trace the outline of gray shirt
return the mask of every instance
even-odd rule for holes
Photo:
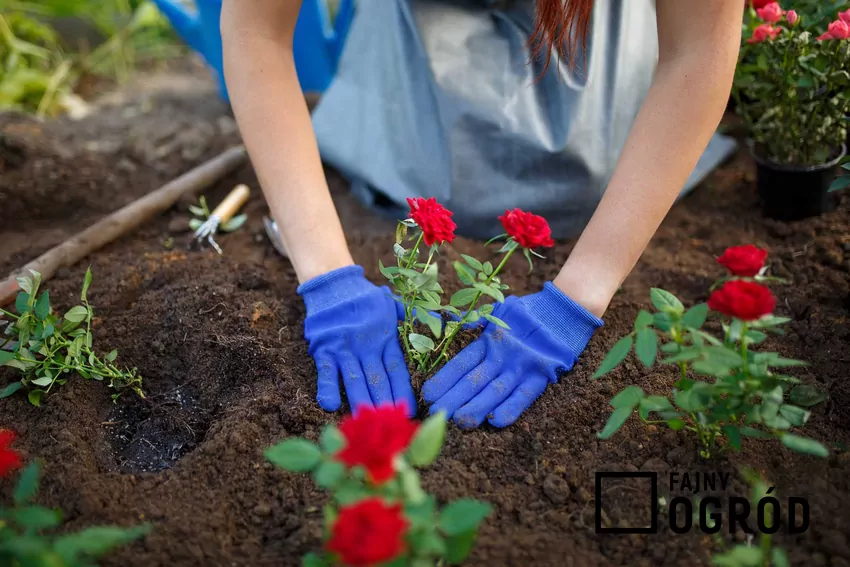
[[[542,62],[529,62],[528,38],[533,29],[534,1],[441,0],[359,0],[337,75],[314,112],[313,122],[323,159],[351,179],[353,191],[370,206],[397,217],[406,215],[406,196],[433,196],[453,211],[461,234],[485,239],[503,231],[496,217],[509,208],[519,207],[547,217],[556,237],[573,237],[585,226],[602,196],[653,77],[658,49],[654,0],[597,0],[585,50],[577,55],[574,69],[553,59],[548,72],[541,77]],[[716,136],[685,190],[690,188],[734,149],[732,140]]]

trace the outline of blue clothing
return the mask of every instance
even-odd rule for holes
[[[351,179],[354,192],[368,204],[398,218],[406,215],[406,196],[433,196],[454,211],[460,234],[485,239],[502,231],[496,217],[514,206],[546,216],[557,238],[577,236],[598,205],[653,76],[658,50],[654,0],[597,0],[585,52],[576,55],[576,68],[554,62],[541,78],[542,62],[529,63],[528,38],[533,28],[534,0],[359,0],[337,75],[314,112],[313,122],[323,159]],[[733,140],[717,135],[684,190],[689,190],[735,148]]]

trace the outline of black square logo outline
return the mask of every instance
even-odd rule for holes
[[[596,471],[595,476],[595,532],[601,534],[658,534],[658,514],[659,510],[658,495],[658,472],[610,472]],[[649,527],[602,527],[602,480],[606,478],[648,478],[651,482],[651,523]]]

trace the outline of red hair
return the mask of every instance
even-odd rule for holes
[[[529,41],[532,49],[532,59],[536,59],[543,54],[544,60],[543,73],[548,69],[553,50],[557,50],[559,58],[568,62],[572,68],[575,64],[575,55],[579,47],[585,45],[594,4],[594,0],[537,0],[534,29]]]

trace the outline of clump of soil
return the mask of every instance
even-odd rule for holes
[[[729,472],[730,486],[713,491],[724,497],[748,492],[737,470],[747,465],[766,475],[779,495],[808,498],[811,526],[805,534],[776,536],[776,543],[788,549],[794,566],[849,566],[850,484],[846,448],[850,442],[850,296],[850,197],[833,214],[788,225],[764,220],[759,214],[751,161],[744,151],[688,198],[676,205],[614,300],[599,331],[572,372],[550,387],[513,427],[464,431],[451,426],[441,460],[423,472],[425,488],[442,500],[471,496],[492,502],[495,513],[484,525],[469,565],[612,566],[707,565],[718,543],[695,530],[683,536],[670,531],[662,508],[658,534],[617,535],[595,533],[596,472],[658,472],[660,496],[671,502],[670,472]],[[245,209],[250,218],[244,229],[219,238],[225,252],[189,251],[183,205],[46,282],[58,309],[74,303],[88,262],[96,275],[89,295],[99,317],[94,340],[104,351],[119,348],[119,363],[139,367],[147,398],[123,397],[114,405],[104,385],[75,378],[36,409],[19,396],[3,401],[0,426],[16,429],[27,458],[41,458],[47,463],[39,503],[65,509],[68,531],[95,524],[153,522],[152,535],[111,555],[103,565],[184,566],[298,565],[300,556],[320,545],[322,495],[307,478],[276,470],[262,457],[262,449],[287,436],[301,435],[316,439],[324,424],[341,418],[321,411],[316,403],[316,373],[302,336],[303,308],[292,267],[277,255],[262,233],[264,205],[257,190]],[[836,449],[827,460],[796,454],[771,441],[747,440],[743,452],[701,462],[691,436],[632,420],[613,439],[603,442],[595,437],[610,413],[609,398],[633,383],[652,393],[668,392],[677,377],[674,369],[646,369],[631,359],[602,381],[589,378],[615,341],[630,331],[638,309],[648,307],[649,287],[667,288],[688,304],[702,300],[719,271],[713,260],[726,246],[750,242],[769,248],[772,272],[793,282],[778,289],[779,314],[793,318],[784,336],[771,338],[764,348],[811,362],[797,376],[828,391],[831,399],[815,408],[805,432]],[[15,138],[0,177],[0,268],[8,271],[113,209],[141,195],[196,162],[179,152],[165,160],[121,146],[108,156],[81,146],[62,122],[39,125],[3,121],[3,136]],[[355,259],[374,282],[381,282],[376,260],[391,261],[393,226],[358,207],[339,175],[328,173]],[[605,527],[647,522],[647,487],[614,480],[601,487]],[[502,279],[517,295],[536,291],[561,268],[573,245],[564,241],[551,250],[530,276],[521,258],[508,264]],[[167,122],[184,111],[195,121],[215,125],[228,111],[214,104],[192,105],[171,94],[154,100],[143,120]],[[459,238],[441,255],[441,283],[449,294],[456,290],[449,263],[465,252],[481,258],[484,244]],[[243,168],[206,193],[216,203],[239,181],[258,189],[252,170]],[[75,128],[91,134],[116,128],[96,115]],[[239,139],[234,131],[201,152],[207,155]],[[723,541],[744,541],[746,534],[722,532]],[[0,385],[14,378],[11,369],[1,370]],[[64,139],[62,152],[54,148],[53,140]],[[135,165],[118,171],[122,159]]]

